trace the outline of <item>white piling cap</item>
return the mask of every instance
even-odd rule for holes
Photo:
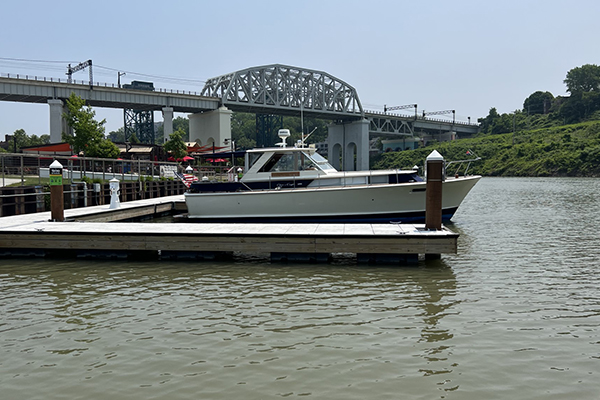
[[[50,165],[49,167],[52,168],[63,168],[62,164],[57,160],[54,160]]]
[[[442,155],[436,150],[435,150],[430,153],[426,160],[429,161],[443,161],[444,159]]]

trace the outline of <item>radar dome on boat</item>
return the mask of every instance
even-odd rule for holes
[[[276,144],[283,147],[286,147],[286,139],[291,135],[289,129],[280,129],[278,132],[278,136],[282,141],[283,142]]]
[[[278,134],[279,138],[283,139],[288,137],[290,136],[290,132],[289,129],[280,129],[278,132]]]

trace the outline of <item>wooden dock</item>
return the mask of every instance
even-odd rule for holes
[[[418,255],[439,255],[445,253],[456,253],[458,235],[444,228],[440,230],[426,230],[424,225],[408,224],[324,224],[192,223],[165,223],[117,222],[179,210],[185,212],[183,195],[126,202],[117,209],[109,209],[107,205],[65,210],[65,222],[50,222],[50,212],[46,212],[0,218],[0,257],[36,256],[43,257],[82,257],[174,259],[212,259],[236,253],[269,253],[273,260],[294,261],[326,261],[332,253],[355,253],[360,262],[409,262],[418,260]]]

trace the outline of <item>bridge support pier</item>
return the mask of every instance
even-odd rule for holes
[[[225,139],[231,139],[231,117],[232,111],[221,105],[217,110],[194,114],[189,115],[189,136],[190,142],[197,142],[202,146],[212,143],[218,147],[225,146]]]
[[[66,129],[66,122],[63,117],[63,108],[64,104],[61,100],[57,99],[49,99],[48,103],[50,110],[50,143],[62,143],[62,134]]]
[[[159,144],[165,143],[173,132],[173,108],[171,107],[163,107],[162,111],[163,117],[163,138],[161,143]]]
[[[341,124],[331,124],[328,128],[328,157],[329,161],[336,169],[348,171],[369,169],[369,121],[365,119],[357,121],[349,122]]]

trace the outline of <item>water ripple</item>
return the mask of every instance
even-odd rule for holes
[[[123,398],[138,399],[168,398],[255,399],[306,397],[337,399],[411,399],[596,398],[600,385],[596,376],[600,360],[600,273],[600,249],[594,228],[600,223],[599,180],[507,179],[482,179],[458,212],[452,228],[460,232],[459,253],[413,267],[366,267],[350,265],[285,265],[256,260],[228,263],[151,263],[37,260],[2,260],[0,267],[0,378],[3,399]]]

